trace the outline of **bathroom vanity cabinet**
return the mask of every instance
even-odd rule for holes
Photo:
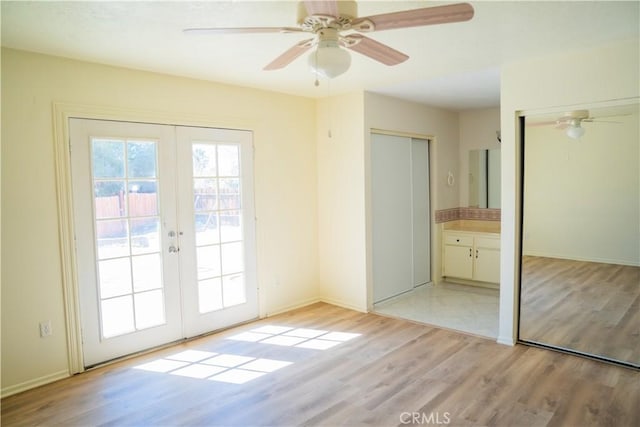
[[[444,229],[443,234],[443,252],[442,256],[443,262],[443,276],[449,279],[461,279],[470,284],[490,284],[497,285],[500,280],[500,233],[481,231],[474,231],[472,227],[455,227],[459,229]]]

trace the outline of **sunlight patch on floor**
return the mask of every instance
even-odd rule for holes
[[[241,341],[256,342],[283,346],[303,348],[319,350],[325,350],[336,346],[361,335],[357,333],[337,332],[316,329],[298,328],[294,328],[283,326],[271,325],[267,325],[229,337],[229,339]]]
[[[135,366],[132,368],[146,371],[235,384],[242,384],[291,365],[294,362],[224,353],[220,353],[198,350],[186,350],[178,353]],[[361,334],[272,325],[268,325],[237,334],[227,338],[232,340],[267,344],[316,350],[326,350],[360,336]]]
[[[231,354],[225,354],[196,350],[188,350],[136,366],[133,368],[147,371],[163,373],[179,376],[238,384],[244,383],[292,364],[293,362],[244,356]]]

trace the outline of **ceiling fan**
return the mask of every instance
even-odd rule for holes
[[[535,126],[555,125],[555,128],[561,130],[565,130],[567,135],[571,138],[576,139],[581,138],[585,133],[585,129],[580,125],[585,122],[612,123],[619,123],[621,122],[613,121],[601,120],[598,118],[590,116],[589,110],[573,110],[565,113],[554,121],[531,123]]]
[[[234,28],[189,28],[182,31],[187,34],[280,33],[312,33],[314,37],[298,42],[264,67],[264,71],[282,69],[316,45],[316,49],[309,57],[309,63],[313,71],[319,75],[329,78],[333,78],[347,71],[351,62],[351,56],[344,48],[364,55],[386,65],[392,66],[406,61],[410,56],[361,34],[386,30],[458,22],[470,20],[474,14],[474,8],[468,3],[462,3],[408,10],[364,17],[357,17],[357,2],[350,0],[346,1],[332,0],[306,0],[298,4],[298,27],[256,27]]]

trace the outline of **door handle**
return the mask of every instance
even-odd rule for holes
[[[179,250],[179,248],[173,245],[170,245],[168,249],[169,253],[177,253]]]

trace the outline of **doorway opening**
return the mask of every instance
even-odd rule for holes
[[[496,338],[498,331],[499,293],[497,289],[486,288],[445,281],[435,284],[432,278],[432,250],[442,250],[432,245],[431,214],[430,200],[431,174],[429,139],[372,132],[371,137],[372,266],[373,311],[380,314],[406,319],[486,337]]]

